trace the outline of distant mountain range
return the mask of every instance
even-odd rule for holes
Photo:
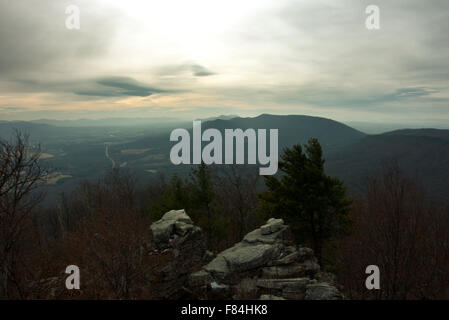
[[[43,119],[30,121],[32,123],[41,124],[45,124],[60,127],[122,127],[139,126],[164,125],[164,126],[188,122],[188,121],[176,119],[176,118],[165,117],[149,118],[144,117],[142,118],[115,118],[93,119],[60,120]]]
[[[366,175],[376,172],[384,161],[395,159],[406,173],[421,180],[431,196],[436,200],[449,204],[449,130],[429,129],[404,129],[373,135],[368,135],[349,126],[326,118],[296,115],[274,115],[265,114],[255,117],[247,117],[221,116],[216,119],[203,120],[203,130],[208,128],[225,129],[279,129],[279,150],[299,143],[304,145],[310,137],[318,138],[323,147],[327,172],[344,180],[352,192],[359,193]],[[94,177],[111,165],[111,158],[116,164],[136,172],[140,178],[147,179],[156,172],[164,172],[169,175],[175,172],[188,172],[189,166],[173,166],[169,160],[169,152],[174,143],[168,140],[171,129],[182,127],[191,130],[192,122],[169,120],[165,121],[161,118],[150,121],[143,119],[134,121],[135,125],[123,125],[124,119],[82,120],[54,124],[50,120],[30,122],[10,122],[0,121],[0,137],[9,137],[14,128],[29,133],[32,140],[42,142],[44,151],[52,155],[47,161],[60,172],[74,178],[61,181],[55,188],[64,189],[64,185],[83,178]],[[105,156],[105,144],[108,144],[108,157]]]
[[[260,129],[279,129],[279,142],[280,152],[284,147],[288,147],[298,143],[304,144],[312,137],[317,138],[327,151],[333,151],[345,146],[356,142],[367,135],[346,125],[336,121],[324,118],[299,115],[277,115],[263,114],[256,117],[239,118],[239,117],[227,120],[218,119],[205,123],[204,128],[215,128],[219,130],[240,128],[244,130],[249,128]]]
[[[401,169],[407,173],[410,177],[419,179],[423,184],[431,197],[449,205],[449,130],[425,129],[407,129],[388,132],[383,134],[366,136],[359,141],[329,155],[327,161],[327,168],[329,174],[338,176],[355,190],[361,189],[364,177],[368,174],[372,173],[379,169],[385,161],[397,161]]]
[[[236,115],[221,115],[219,116],[206,118],[198,119],[205,122],[205,121],[220,120],[218,119],[225,120],[229,120],[234,118],[238,118],[240,116]]]

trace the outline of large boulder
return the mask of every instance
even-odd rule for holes
[[[324,273],[320,272],[320,267],[311,249],[293,245],[290,229],[282,219],[269,219],[266,224],[246,235],[242,241],[218,254],[212,261],[205,265],[198,271],[190,275],[188,285],[191,291],[204,293],[203,298],[226,299],[256,299],[339,299],[343,297],[337,288],[327,282],[319,282],[323,277]]]
[[[168,255],[167,259],[168,263],[157,273],[157,286],[158,298],[165,299],[176,299],[182,297],[185,293],[184,286],[190,274],[199,269],[210,260],[201,228],[194,225],[191,219],[184,210],[173,210],[168,212],[159,220],[153,223],[150,227],[150,231],[153,241],[154,251]]]
[[[183,237],[191,231],[201,231],[199,227],[194,226],[192,221],[183,209],[181,210],[172,210],[164,214],[162,218],[152,224],[150,228],[154,243],[157,248],[161,249],[166,248],[170,246],[170,242],[178,237]]]
[[[272,260],[273,258],[278,256],[279,252],[279,248],[275,245],[263,244],[250,245],[242,244],[232,248],[232,249],[223,254],[223,256],[228,265],[231,272],[237,272],[250,270],[266,265],[268,261]]]
[[[282,220],[278,219],[276,220],[271,220],[266,225],[247,234],[242,241],[218,254],[210,263],[202,268],[209,273],[218,281],[222,281],[230,283],[234,283],[238,282],[242,279],[241,275],[250,275],[265,266],[270,264],[283,256],[283,252],[282,243],[291,237],[289,227],[284,225]],[[264,234],[262,234],[262,228],[265,228]],[[273,229],[269,224],[273,224]]]

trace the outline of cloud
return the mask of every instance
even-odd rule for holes
[[[406,98],[410,98],[428,96],[433,93],[437,93],[439,91],[437,90],[431,89],[423,87],[413,87],[411,88],[402,88],[398,89],[392,97],[397,98],[395,99]]]
[[[156,94],[173,94],[176,90],[158,88],[139,81],[131,77],[119,76],[106,76],[98,78],[87,78],[46,80],[44,76],[42,80],[34,79],[19,79],[14,81],[10,81],[4,84],[5,89],[9,87],[9,91],[14,93],[14,95],[22,94],[39,94],[43,93],[57,95],[57,99],[56,103],[66,103],[72,100],[105,98],[110,97],[110,98],[131,97],[147,97]],[[74,98],[73,95],[79,96]]]
[[[16,1],[0,0],[0,43],[1,47],[0,64],[0,77],[17,78],[33,75],[45,78],[52,73],[60,73],[64,71],[74,74],[79,70],[89,61],[99,58],[106,53],[116,30],[116,23],[119,13],[115,11],[85,0],[76,0],[72,2],[81,8],[81,30],[68,30],[65,26],[65,9],[68,4],[64,1],[42,0]]]
[[[166,91],[147,86],[129,77],[108,77],[97,80],[93,83],[93,88],[89,85],[90,89],[76,90],[74,92],[75,94],[80,95],[107,97],[133,96],[146,97],[156,93],[161,93]]]
[[[187,108],[199,113],[194,117],[201,117],[215,106],[221,110],[257,110],[262,112],[319,113],[330,117],[356,115],[361,120],[375,112],[385,117],[402,112],[405,120],[412,110],[416,117],[432,114],[437,118],[449,119],[449,44],[449,6],[447,0],[424,1],[420,0],[376,1],[381,11],[381,30],[370,31],[365,28],[365,7],[373,2],[366,0],[349,0],[338,2],[331,0],[302,1],[286,0],[266,0],[246,5],[248,10],[238,10],[234,19],[212,26],[215,32],[209,33],[207,27],[215,21],[191,21],[176,21],[170,16],[168,6],[160,6],[157,1],[145,2],[130,0],[126,4],[104,0],[74,0],[69,2],[81,8],[81,30],[72,31],[65,29],[65,1],[41,0],[18,1],[0,0],[0,106],[23,106],[31,109],[104,110],[111,106],[123,110],[142,104],[179,110]],[[241,8],[238,0],[226,1],[227,9]],[[20,113],[13,110],[3,109],[3,113]],[[196,4],[188,4],[193,11]]]
[[[187,63],[159,66],[155,68],[155,72],[159,75],[163,77],[178,77],[178,78],[194,76],[195,77],[204,77],[216,75],[217,73],[212,71],[206,67],[200,64],[192,62],[187,62]]]
[[[191,64],[190,67],[194,76],[199,77],[203,77],[208,76],[215,75],[215,73],[209,70],[203,66],[196,64]]]

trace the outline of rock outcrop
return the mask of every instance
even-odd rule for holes
[[[167,212],[160,221],[154,222],[151,228],[156,250],[167,250],[173,253],[174,258],[173,265],[168,266],[162,282],[166,281],[164,296],[170,298],[179,296],[179,287],[190,293],[196,298],[205,299],[302,299],[310,300],[335,299],[343,299],[342,293],[331,283],[322,280],[333,278],[327,274],[322,273],[311,248],[294,246],[289,226],[285,225],[283,219],[271,219],[264,225],[246,235],[242,241],[218,254],[210,263],[210,255],[206,250],[201,229],[193,225],[191,220],[184,210]]]
[[[154,251],[156,253],[162,252],[169,256],[166,260],[168,261],[161,270],[158,271],[157,278],[157,291],[159,299],[177,299],[185,295],[184,285],[188,280],[190,273],[198,269],[210,260],[206,247],[205,242],[201,228],[195,226],[189,216],[182,210],[173,210],[168,212],[159,220],[151,225],[150,230],[153,239]]]

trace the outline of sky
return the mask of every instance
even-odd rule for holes
[[[262,113],[315,115],[345,121],[439,125],[449,124],[449,0],[340,0],[141,0],[0,0],[0,120],[65,119],[123,117],[170,117],[186,119],[231,114],[254,116]],[[368,30],[365,25],[367,5],[377,5],[380,10],[380,30]],[[75,4],[80,10],[80,29],[67,29],[66,7]]]

